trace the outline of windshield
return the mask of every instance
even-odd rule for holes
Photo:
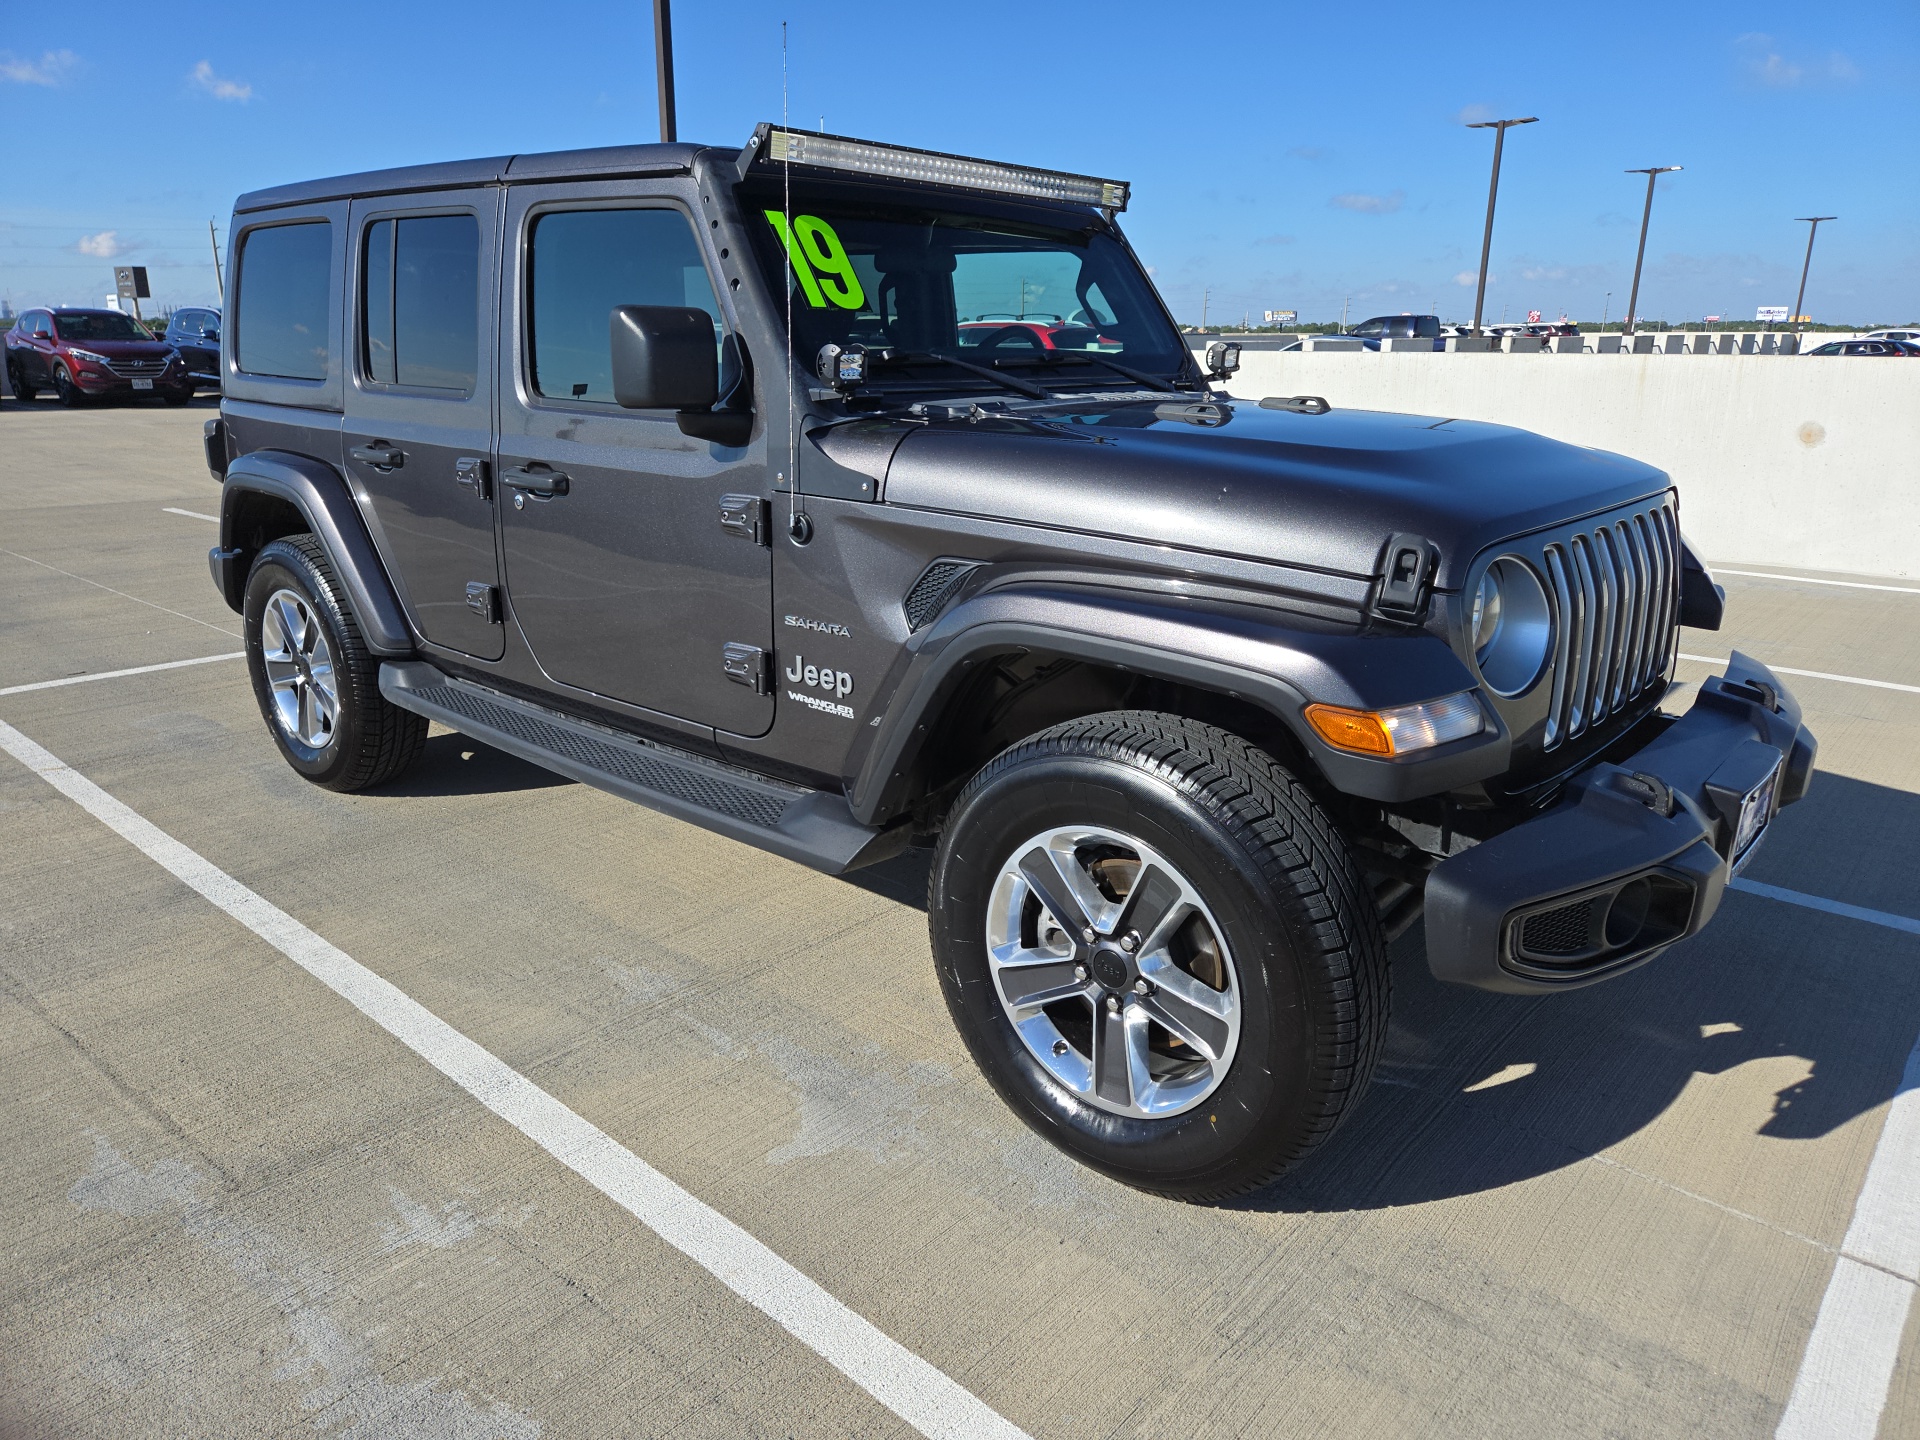
[[[1173,376],[1188,357],[1148,279],[1124,244],[1091,217],[1050,224],[1026,214],[997,214],[989,203],[975,209],[958,200],[916,203],[845,197],[795,184],[789,208],[779,190],[759,190],[745,198],[758,253],[776,295],[791,292],[795,355],[806,364],[826,344],[884,347],[907,353],[940,355],[1030,375],[1041,365],[1105,356],[1152,375]],[[1074,383],[1085,386],[1099,372],[1096,364],[1073,364]],[[953,375],[949,383],[975,383]]]
[[[133,322],[126,316],[109,312],[61,315],[54,318],[55,331],[60,340],[72,342],[97,341],[142,341],[152,339],[147,333],[136,328]]]

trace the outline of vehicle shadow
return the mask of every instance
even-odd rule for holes
[[[1920,938],[1762,897],[1730,892],[1709,930],[1631,975],[1585,990],[1536,998],[1508,997],[1439,984],[1427,971],[1420,926],[1393,947],[1394,1020],[1373,1087],[1346,1124],[1302,1170],[1235,1205],[1268,1211],[1323,1212],[1400,1206],[1487,1191],[1565,1167],[1619,1144],[1661,1116],[1698,1076],[1719,1076],[1749,1062],[1771,1062],[1769,1075],[1754,1092],[1753,1133],[1786,1140],[1821,1137],[1888,1099],[1897,1085],[1920,1023]],[[1805,802],[1782,815],[1750,874],[1757,880],[1870,907],[1912,914],[1910,857],[1920,849],[1920,796],[1822,773]]]
[[[451,731],[430,736],[420,761],[400,779],[367,792],[369,796],[403,798],[444,797],[525,791],[575,784],[573,780]]]

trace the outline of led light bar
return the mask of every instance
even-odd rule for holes
[[[1096,206],[1114,212],[1126,210],[1130,187],[1125,183],[841,137],[762,126],[749,145],[745,165],[761,157],[762,144],[766,161],[1047,200]]]

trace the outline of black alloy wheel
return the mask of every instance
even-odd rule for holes
[[[1342,836],[1305,787],[1267,753],[1225,731],[1171,714],[1120,711],[1063,724],[1024,740],[989,763],[965,788],[947,818],[929,884],[932,947],[949,1008],[981,1071],[1028,1126],[1078,1159],[1129,1185],[1184,1201],[1220,1201],[1270,1183],[1327,1139],[1364,1091],[1386,1036],[1390,993],[1385,947],[1372,897]]]
[[[70,408],[75,408],[83,404],[86,398],[75,383],[64,365],[56,365],[53,377],[55,392],[60,404]]]

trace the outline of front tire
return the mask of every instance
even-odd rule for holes
[[[1365,1088],[1386,1036],[1390,991],[1384,944],[1371,896],[1343,839],[1307,790],[1269,755],[1219,729],[1165,713],[1116,712],[1067,723],[1029,738],[997,757],[963,790],[948,818],[929,883],[933,951],[950,1011],[983,1073],[1027,1125],[1080,1160],[1131,1186],[1186,1201],[1218,1201],[1260,1187],[1293,1167],[1332,1133]]]
[[[244,631],[248,667],[262,715],[282,755],[295,770],[318,786],[344,792],[363,790],[397,778],[420,758],[427,736],[427,719],[390,704],[378,691],[378,660],[369,652],[323,548],[313,535],[283,537],[264,547],[252,566],[244,598]]]
[[[56,366],[53,376],[54,387],[59,403],[67,408],[77,408],[85,403],[86,398],[75,383],[64,366]]]

